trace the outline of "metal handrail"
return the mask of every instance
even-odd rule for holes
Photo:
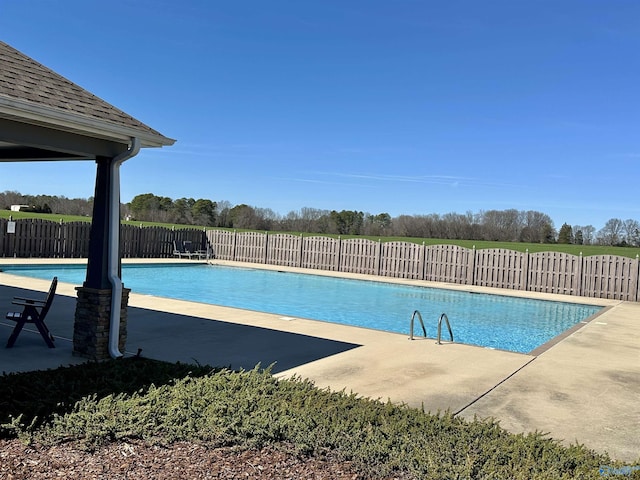
[[[444,313],[442,313],[439,319],[437,329],[437,341],[436,343],[440,345],[441,343],[441,334],[442,320],[444,319],[446,322],[446,326],[447,326],[451,341],[453,343],[454,339],[451,327],[449,321],[448,316]]]
[[[422,317],[419,311],[415,310],[412,315],[411,317],[410,324],[410,335],[409,339],[414,341],[414,336],[413,332],[414,328],[414,320],[417,314],[423,333],[424,337],[427,338],[426,330],[424,324]]]

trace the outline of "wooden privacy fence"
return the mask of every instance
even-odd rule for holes
[[[176,229],[161,227],[145,227],[126,224],[121,227],[121,250],[123,258],[167,258],[173,256],[174,242],[191,241],[195,250],[209,250],[218,259],[422,280],[510,289],[632,301],[640,301],[639,283],[640,269],[639,259],[610,255],[579,256],[556,252],[525,253],[504,249],[470,249],[453,245],[426,246],[410,242],[377,242],[362,238],[346,239],[317,236],[304,237],[299,235],[192,229]],[[35,219],[8,220],[0,219],[0,257],[63,258],[84,258],[88,257],[90,222],[57,222]]]
[[[216,259],[316,269],[470,285],[631,301],[640,301],[639,282],[639,259],[611,255],[579,256],[557,252],[528,253],[504,249],[470,249],[453,245],[426,246],[408,242],[377,242],[366,239],[346,239],[317,236],[305,237],[297,235],[209,230],[205,235]]]
[[[90,228],[91,224],[87,222],[58,222],[36,219],[23,219],[12,221],[0,218],[0,257],[41,258],[88,258]],[[191,241],[196,250],[206,250],[207,242],[204,229],[175,229],[160,227],[146,227],[124,224],[121,228],[121,255],[125,258],[165,258],[173,256],[174,242]]]

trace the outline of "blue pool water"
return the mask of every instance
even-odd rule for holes
[[[450,320],[456,342],[524,353],[529,352],[576,324],[599,311],[602,307],[561,302],[536,300],[376,282],[244,268],[207,265],[123,265],[122,280],[133,292],[279,314],[284,316],[305,318],[408,334],[410,319],[414,310],[419,310],[424,320],[428,336],[435,337],[438,318],[445,312]],[[80,285],[84,282],[86,270],[84,266],[4,266],[4,272],[46,279],[58,276],[60,281]],[[415,334],[422,333],[416,321]]]

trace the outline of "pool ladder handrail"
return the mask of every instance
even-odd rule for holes
[[[411,317],[410,324],[410,335],[409,339],[414,341],[414,320],[417,314],[423,333],[424,337],[427,338],[426,330],[424,324],[421,314],[418,310],[415,310],[412,315]]]
[[[442,313],[439,318],[437,326],[437,334],[436,343],[441,346],[441,339],[442,323],[443,319],[446,323],[446,326],[448,330],[451,342],[453,342],[454,338],[448,317],[446,313]],[[417,310],[415,310],[412,315],[410,321],[410,335],[409,339],[414,341],[414,325],[415,317],[417,316],[425,338],[427,338],[426,328],[425,328],[421,313]]]
[[[437,332],[437,340],[436,342],[439,346],[441,343],[441,335],[442,321],[444,318],[448,330],[451,342],[455,341],[453,335],[452,331],[448,317],[446,313],[442,313],[438,321]]]

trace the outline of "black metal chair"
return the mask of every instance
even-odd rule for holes
[[[54,338],[48,329],[44,321],[53,301],[58,280],[57,277],[54,277],[47,295],[44,300],[31,299],[20,297],[14,297],[12,303],[24,307],[21,312],[8,312],[5,318],[17,322],[8,341],[6,347],[12,348],[16,340],[26,323],[33,323],[40,333],[49,348],[54,348]]]
[[[186,257],[190,259],[193,254],[190,249],[191,249],[191,242],[185,241],[181,242],[173,241],[174,248],[173,255],[179,258]]]

